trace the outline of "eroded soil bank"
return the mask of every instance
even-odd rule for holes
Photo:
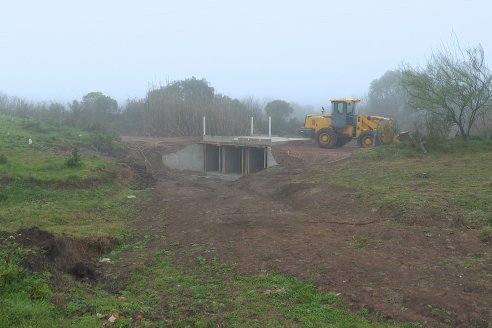
[[[98,260],[101,255],[109,252],[116,241],[104,237],[84,238],[77,239],[66,235],[56,235],[35,227],[27,229],[21,229],[13,233],[0,232],[0,236],[2,237],[1,244],[14,246],[19,245],[25,248],[34,251],[28,253],[25,257],[22,264],[28,270],[34,272],[39,272],[48,271],[56,275],[60,273],[68,273],[78,280],[90,282],[94,282],[98,280],[100,275],[98,271],[99,265]]]

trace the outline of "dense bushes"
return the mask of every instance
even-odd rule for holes
[[[42,132],[43,126],[39,120],[45,120],[58,124],[65,124],[92,131],[96,131],[102,135],[94,139],[93,144],[98,150],[107,151],[111,150],[111,140],[103,135],[114,133],[153,136],[198,136],[202,134],[202,116],[207,117],[207,134],[214,135],[234,135],[249,134],[250,128],[250,117],[254,117],[255,127],[255,133],[266,133],[268,128],[267,119],[261,105],[257,100],[250,98],[240,101],[215,92],[214,88],[204,79],[193,78],[173,82],[164,86],[152,87],[142,99],[129,99],[123,106],[119,106],[115,100],[99,92],[92,92],[84,96],[81,101],[75,100],[66,105],[54,102],[48,103],[32,103],[16,97],[10,97],[0,94],[0,113],[37,118],[27,128],[36,132]],[[274,117],[272,126],[283,128],[276,133],[283,134],[294,131],[291,125],[298,125],[297,119],[288,126],[283,125],[283,120],[275,121]]]

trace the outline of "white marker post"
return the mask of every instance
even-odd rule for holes
[[[254,134],[254,119],[255,118],[251,117],[251,128],[250,135],[253,136]]]
[[[206,136],[206,118],[207,117],[203,116],[203,136]]]
[[[269,116],[269,136],[271,139],[271,116]]]

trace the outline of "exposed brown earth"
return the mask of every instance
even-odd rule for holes
[[[35,253],[29,253],[24,259],[23,266],[30,271],[40,272],[41,271],[49,271],[55,274],[62,273],[69,273],[77,279],[85,281],[96,281],[99,277],[97,270],[98,264],[95,259],[102,254],[109,252],[114,242],[108,238],[98,237],[92,238],[78,239],[64,235],[55,235],[35,227],[27,229],[21,229],[12,234],[0,232],[0,236],[3,237],[2,242],[6,244],[15,242],[27,248],[35,250]]]
[[[365,308],[386,318],[398,321],[417,321],[428,327],[488,327],[492,321],[492,264],[489,245],[479,242],[474,231],[456,228],[434,219],[432,213],[418,213],[402,216],[395,212],[374,209],[363,201],[353,198],[353,190],[332,185],[309,183],[315,173],[308,167],[313,164],[326,165],[349,157],[355,146],[349,146],[335,150],[320,149],[313,144],[304,142],[287,144],[274,147],[273,151],[280,165],[234,182],[189,172],[169,171],[162,165],[161,154],[173,152],[197,140],[192,139],[146,138],[123,137],[132,150],[129,158],[135,166],[152,173],[157,180],[149,196],[139,207],[139,218],[134,225],[137,236],[154,236],[148,247],[155,249],[169,249],[171,243],[181,256],[176,257],[179,265],[190,266],[196,259],[189,256],[194,245],[205,245],[202,257],[217,257],[225,263],[237,263],[240,273],[257,275],[276,272],[310,280],[321,290],[337,292],[354,311]],[[121,267],[113,267],[122,277],[133,268],[128,263]]]

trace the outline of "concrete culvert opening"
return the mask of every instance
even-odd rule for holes
[[[221,157],[220,151],[220,147],[216,145],[210,145],[206,144],[204,145],[205,149],[205,172],[217,172],[217,173],[221,171],[220,162],[220,155]]]
[[[249,173],[254,173],[258,172],[263,169],[266,168],[266,162],[267,158],[266,157],[267,153],[266,152],[267,150],[263,148],[250,148],[248,149],[249,153],[249,161],[248,163]]]
[[[242,175],[243,171],[243,164],[242,166],[243,158],[243,147],[228,146],[224,146],[222,149],[222,154],[223,172],[221,173],[227,174],[231,174]]]
[[[186,170],[201,172],[227,177],[227,179],[236,178],[258,172],[262,170],[277,164],[271,152],[271,148],[268,144],[249,141],[238,141],[233,139],[224,141],[222,136],[220,141],[204,141],[198,144],[188,146],[174,153],[162,155],[162,159],[165,166],[171,169]]]

